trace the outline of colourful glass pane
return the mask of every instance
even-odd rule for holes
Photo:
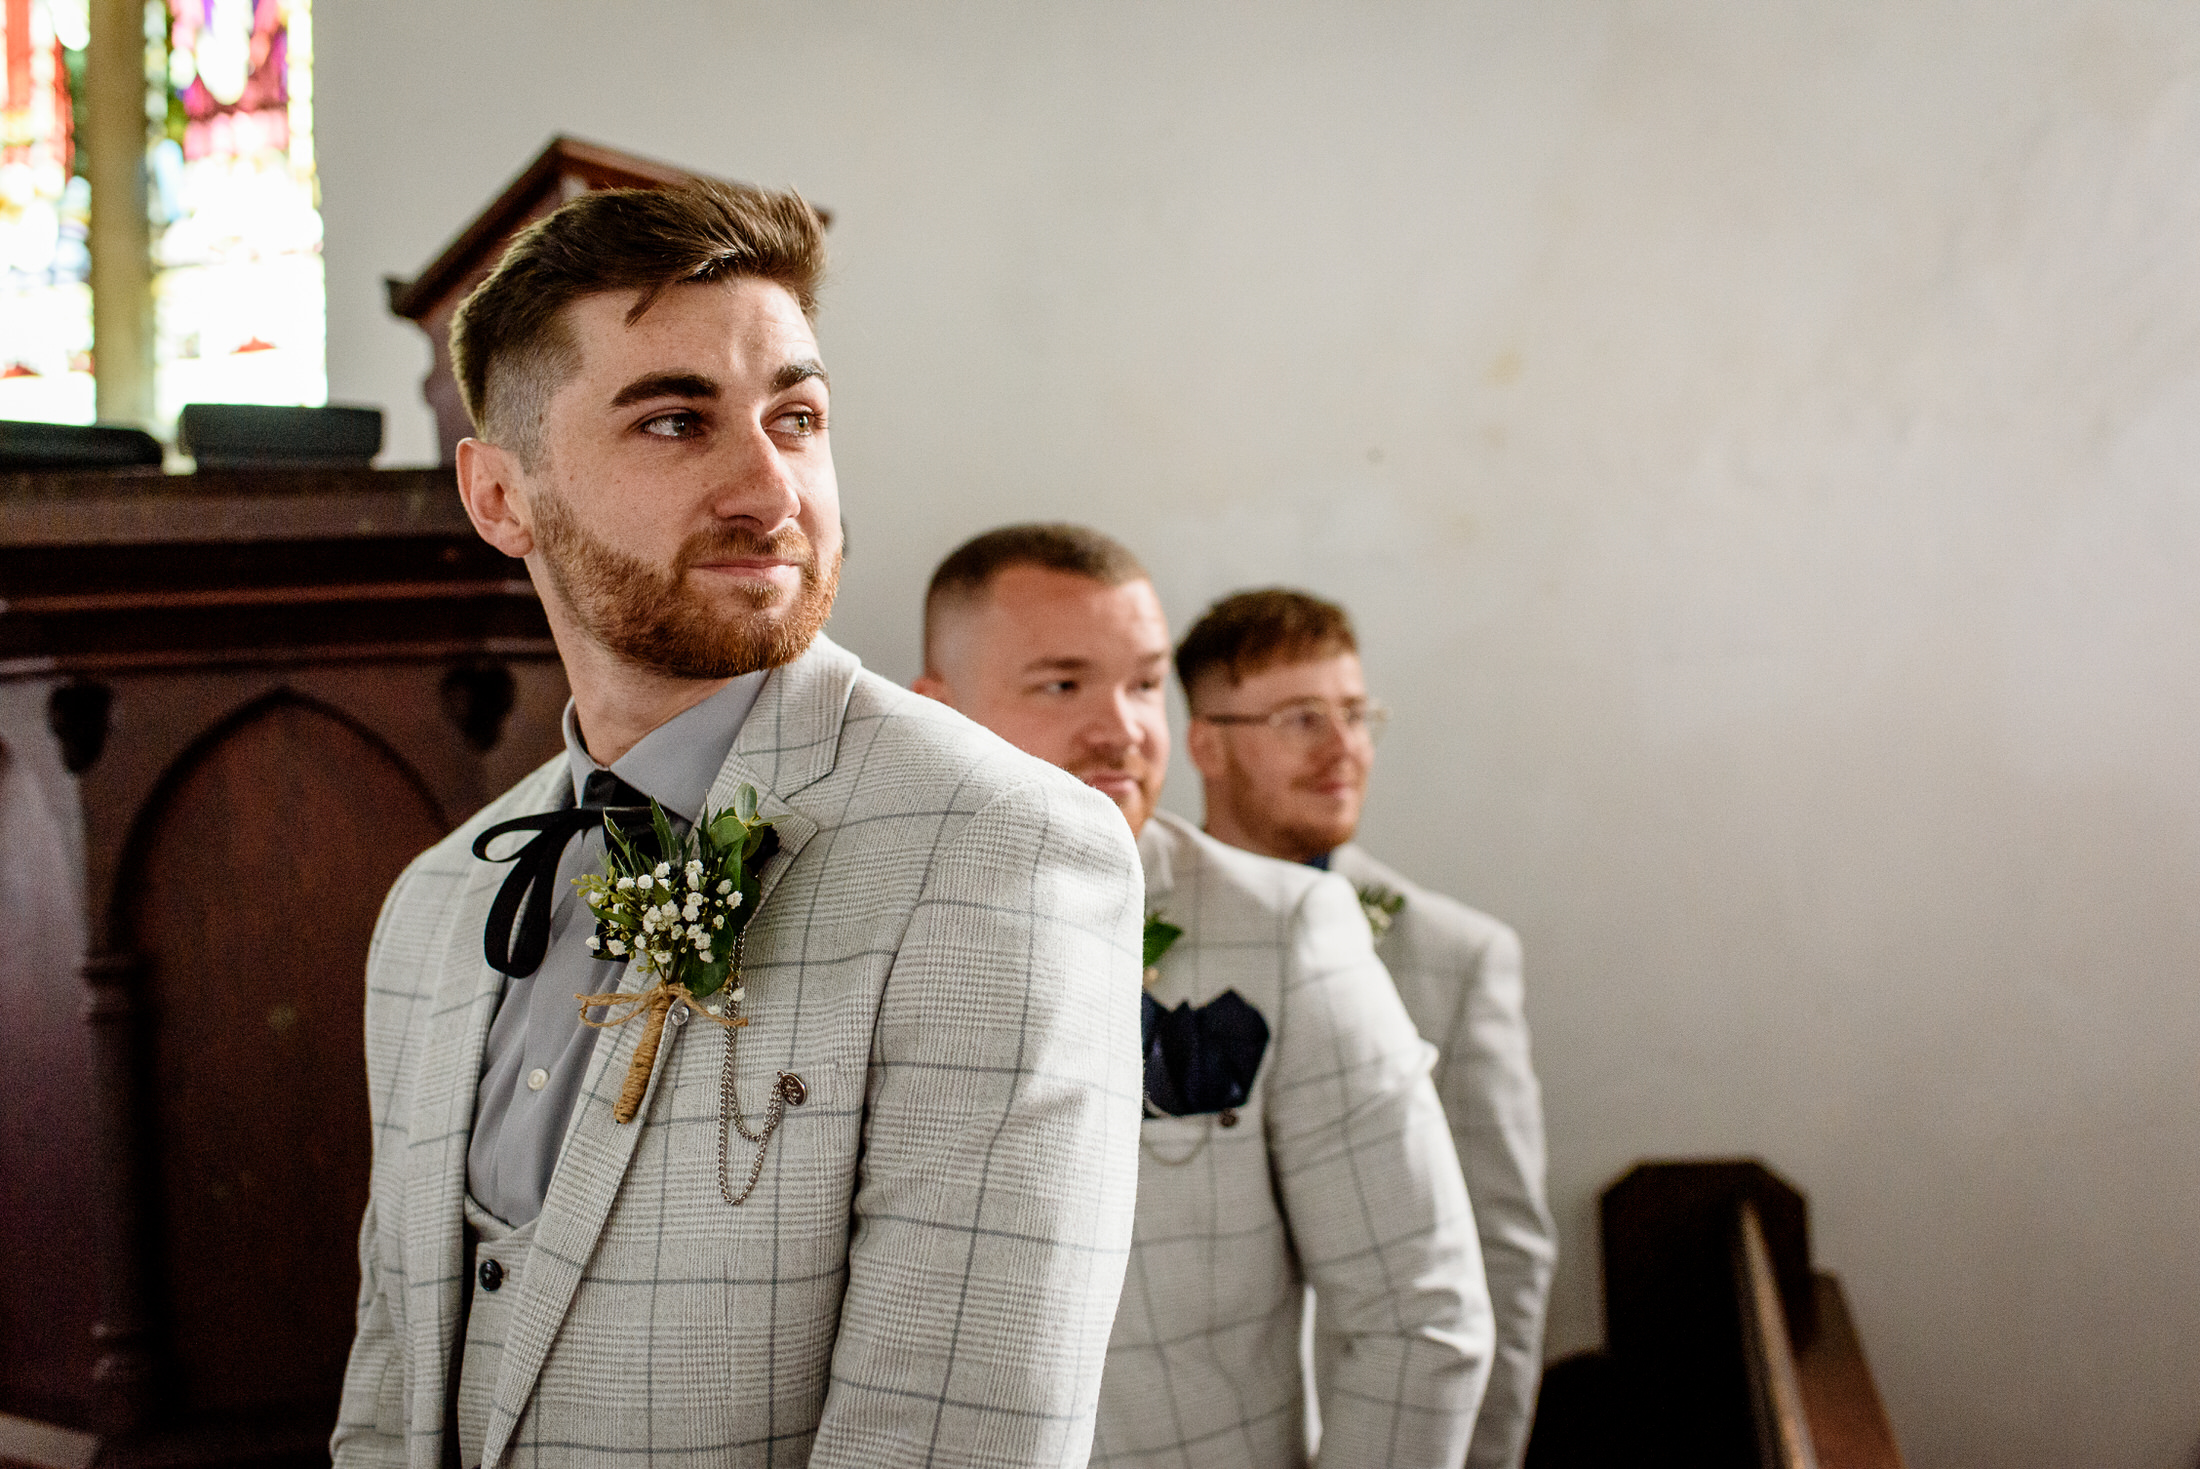
[[[0,105],[0,418],[89,423],[95,411],[91,367],[92,321],[87,234],[89,191],[75,147],[74,122],[80,104],[88,17],[87,0],[0,0],[0,55],[4,55],[4,105]]]
[[[155,226],[156,414],[164,427],[191,402],[314,404],[326,402],[325,299],[312,125],[312,34],[310,0],[167,0],[166,121],[150,152],[149,191]]]

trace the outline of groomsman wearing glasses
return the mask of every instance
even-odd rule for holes
[[[1491,1322],[1471,1211],[1428,1070],[1432,1061],[1375,954],[1368,925],[1345,881],[1225,846],[1155,806],[1167,767],[1168,629],[1150,579],[1123,546],[1080,526],[1030,525],[989,532],[954,552],[935,573],[926,602],[926,671],[916,686],[1113,798],[1136,834],[1146,880],[1145,1112],[1131,1261],[1108,1347],[1092,1463],[1146,1469],[1251,1469],[1307,1464],[1299,1341],[1308,1282],[1339,1347],[1323,1385],[1323,1465],[1457,1467],[1466,1451],[1490,1354]]]
[[[1192,712],[1187,747],[1204,780],[1206,832],[1235,847],[1336,872],[1352,884],[1378,938],[1378,950],[1417,1029],[1441,1049],[1434,1075],[1473,1204],[1496,1322],[1496,1356],[1467,1461],[1474,1469],[1519,1465],[1525,1450],[1539,1381],[1544,1318],[1557,1249],[1544,1191],[1545,1155],[1539,1087],[1530,1062],[1519,939],[1507,925],[1412,882],[1352,844],[1386,709],[1368,696],[1351,623],[1342,607],[1296,591],[1265,590],[1234,594],[1209,608],[1177,649],[1176,667]],[[1318,1364],[1335,1355],[1324,1311]]]

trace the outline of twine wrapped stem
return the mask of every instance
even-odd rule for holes
[[[674,1003],[685,1002],[691,1015],[733,1030],[748,1024],[746,1018],[735,1015],[719,1015],[705,1008],[684,984],[659,982],[642,991],[576,995],[583,1023],[598,1029],[620,1028],[638,1017],[647,1017],[613,1113],[616,1124],[630,1123],[640,1109],[660,1046],[667,1017]],[[607,1016],[601,1021],[589,1018],[589,1009],[604,1008]]]

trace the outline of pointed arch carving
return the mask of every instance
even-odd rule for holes
[[[159,1324],[165,1375],[185,1413],[264,1413],[331,1402],[349,1344],[356,1287],[353,1241],[365,1199],[370,1148],[361,1032],[364,958],[381,900],[405,862],[443,835],[447,823],[424,782],[388,744],[339,711],[285,688],[252,700],[211,727],[173,762],[136,818],[114,895],[111,929],[122,951],[140,956],[149,1088],[143,1128],[151,1160],[149,1249],[167,1311]]]

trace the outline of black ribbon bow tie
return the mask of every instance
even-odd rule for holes
[[[484,935],[484,952],[490,966],[517,979],[536,973],[547,953],[557,874],[564,850],[573,838],[614,818],[621,833],[639,847],[654,850],[657,842],[649,815],[650,798],[607,770],[597,770],[585,780],[581,805],[506,820],[479,834],[471,849],[477,858],[514,864],[492,904]],[[487,848],[498,837],[517,832],[534,832],[534,836],[506,858],[490,858]]]
[[[1142,996],[1142,1035],[1147,1100],[1156,1111],[1177,1117],[1214,1113],[1245,1105],[1270,1037],[1270,1028],[1260,1012],[1232,989],[1195,1010],[1187,1001],[1169,1010],[1148,995]]]

